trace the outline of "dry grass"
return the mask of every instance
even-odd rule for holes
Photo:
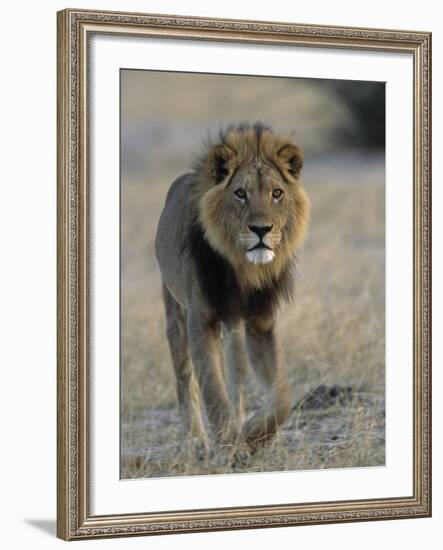
[[[180,170],[171,163],[168,173],[154,183],[127,177],[123,179],[122,208],[122,283],[121,478],[345,467],[383,465],[385,458],[384,423],[384,333],[384,206],[383,163],[353,160],[343,178],[343,170],[329,170],[326,183],[321,170],[313,170],[306,187],[312,201],[312,220],[306,244],[300,260],[295,303],[281,311],[279,326],[284,345],[294,404],[319,384],[332,384],[352,388],[354,399],[325,408],[308,410],[296,407],[273,442],[244,464],[234,468],[222,451],[200,459],[183,447],[176,405],[175,383],[164,331],[165,325],[160,288],[160,277],[153,250],[155,230],[167,187]],[[260,392],[251,375],[248,406],[252,409],[260,399]]]

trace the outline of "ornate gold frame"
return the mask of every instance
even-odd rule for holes
[[[99,537],[158,534],[402,518],[431,516],[431,188],[431,33],[304,25],[272,22],[226,20],[175,16],[103,12],[69,9],[58,13],[58,297],[58,475],[57,534],[65,540]],[[130,515],[92,516],[90,512],[88,481],[88,174],[88,132],[87,59],[89,38],[96,33],[151,37],[171,37],[183,39],[245,42],[256,44],[291,45],[373,50],[411,53],[414,61],[414,266],[414,290],[413,297],[414,319],[414,401],[413,496],[401,498],[195,510],[180,512],[139,513]]]

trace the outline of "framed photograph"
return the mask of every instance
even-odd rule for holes
[[[68,9],[58,14],[58,536],[64,540],[420,517],[431,516],[431,34],[426,32],[351,28]]]

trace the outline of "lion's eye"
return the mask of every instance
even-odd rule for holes
[[[277,199],[281,197],[283,195],[283,191],[280,189],[274,189],[272,193],[273,198]]]
[[[242,200],[245,200],[246,198],[246,192],[242,189],[238,189],[235,191],[235,195]]]

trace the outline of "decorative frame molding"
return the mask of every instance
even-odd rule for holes
[[[58,104],[57,227],[58,281],[57,418],[58,422],[57,535],[66,540],[101,537],[174,533],[372,520],[426,517],[431,516],[431,33],[418,32],[304,25],[284,23],[108,12],[69,9],[57,13],[58,37]],[[96,33],[149,37],[242,42],[256,44],[291,45],[373,50],[411,53],[414,60],[414,297],[414,336],[414,408],[413,497],[280,505],[100,516],[91,516],[89,503],[88,462],[88,230],[88,107],[87,88],[88,46],[91,35]]]

